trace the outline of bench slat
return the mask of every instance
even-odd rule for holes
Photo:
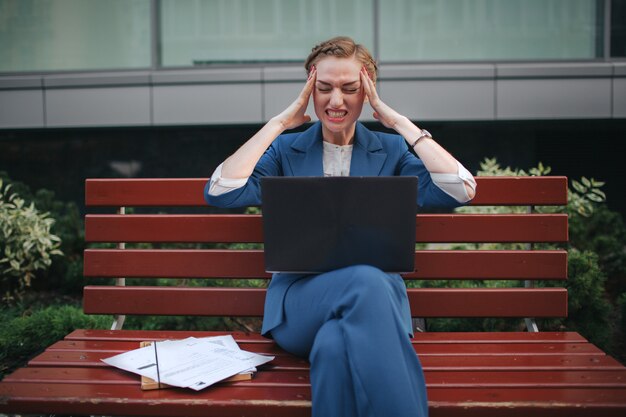
[[[588,355],[592,354],[604,356],[603,352],[591,343],[500,343],[482,344],[466,343],[453,345],[444,343],[438,344],[432,344],[415,344],[414,349],[420,356],[425,355],[448,356],[460,355],[465,356],[471,355],[476,356],[505,355]],[[47,350],[51,352],[79,350],[77,351],[104,352],[113,355],[138,348],[138,342],[128,342],[76,341],[67,341],[63,340],[53,344]],[[241,349],[267,355],[283,356],[288,354],[274,343],[268,344],[255,344],[239,343]]]
[[[4,398],[0,405],[0,412],[6,409],[23,414],[38,414],[119,415],[122,409],[125,416],[157,415],[164,416],[207,416],[209,409],[212,416],[266,416],[287,417],[296,415],[305,416],[310,415],[310,387],[285,387],[279,390],[273,390],[265,387],[253,388],[239,388],[222,385],[200,391],[171,389],[165,392],[160,390],[142,391],[139,387],[133,388],[127,385],[77,384],[40,384],[32,383],[6,384],[0,383],[0,398]]]
[[[120,330],[88,329],[77,329],[66,335],[63,340],[80,341],[86,341],[91,340],[98,341],[126,341],[130,342],[176,340],[184,339],[190,337],[197,337],[195,338],[227,335],[232,335],[237,342],[254,343],[275,343],[272,339],[266,338],[257,333],[247,333],[236,331],[195,331],[173,330],[130,330],[126,329]],[[572,332],[559,332],[554,334],[554,340],[575,341],[586,341],[582,336]],[[549,334],[552,332],[531,333],[534,334]]]
[[[262,316],[266,289],[248,288],[149,287],[139,286],[120,287],[116,286],[86,286],[84,290],[83,308],[86,314],[184,315],[223,316]],[[567,291],[563,288],[494,288],[450,289],[420,288],[422,289],[407,289],[413,317],[565,317],[567,313]]]
[[[208,179],[204,178],[156,179],[86,179],[85,206],[107,206],[112,207],[131,206],[206,206],[203,196],[204,187]],[[549,177],[477,177],[478,188],[477,194],[471,205],[567,205],[567,177],[551,176]]]
[[[85,241],[90,242],[219,242],[227,243],[238,242],[263,243],[263,228],[261,215],[87,215],[85,221]],[[471,214],[461,215],[419,214],[416,221],[416,242],[425,243],[470,242],[566,242],[568,238],[567,214],[519,214],[483,215]]]
[[[434,343],[456,344],[465,343],[588,343],[588,341],[577,332],[555,332],[544,331],[540,332],[426,332],[416,333],[412,340],[413,344]],[[183,339],[189,337],[205,337],[226,335],[230,334],[239,343],[276,343],[271,339],[266,338],[257,333],[246,333],[234,331],[187,331],[165,330],[123,330],[77,329],[66,336],[63,340],[80,341],[118,341],[139,342],[149,340],[155,340],[159,341]]]
[[[495,370],[576,370],[581,371],[604,370],[621,370],[625,368],[618,362],[609,356],[593,354],[572,354],[550,355],[543,354],[523,355],[487,355],[483,356],[467,355],[421,355],[420,360],[425,370],[440,370],[459,371],[482,370],[486,371]],[[107,367],[109,366],[100,360],[112,356],[112,352],[73,350],[65,351],[44,351],[29,361],[28,366],[52,367],[56,366],[77,367]],[[263,369],[282,370],[298,370],[309,369],[309,364],[306,360],[290,355],[279,355]]]
[[[84,276],[89,277],[117,277],[136,278],[145,277],[172,278],[271,278],[270,274],[264,272],[265,265],[263,252],[259,250],[191,250],[89,249],[84,251]],[[536,251],[467,251],[427,250],[416,251],[415,260],[416,269],[414,273],[402,274],[409,279],[514,279],[524,280],[548,279],[563,280],[567,278],[567,252],[562,250]]]
[[[0,404],[0,412],[7,408],[23,414],[43,413],[50,414],[102,414],[117,415],[120,409],[119,404],[123,404],[124,414],[128,416],[154,414],[157,407],[159,415],[169,415],[206,416],[209,409],[212,416],[310,416],[310,391],[308,387],[285,387],[278,390],[263,388],[239,388],[234,386],[222,385],[198,392],[187,390],[168,390],[166,395],[162,392],[149,391],[143,392],[139,388],[131,389],[126,385],[80,384],[52,384],[20,383],[16,384],[0,384],[0,397],[7,397],[6,402]],[[465,415],[476,416],[492,416],[500,413],[509,416],[582,416],[586,415],[623,416],[626,409],[623,388],[572,388],[568,389],[537,387],[481,388],[433,387],[429,391],[429,410],[432,417]]]
[[[597,371],[593,372],[573,371],[478,371],[425,371],[425,378],[428,389],[436,387],[462,388],[509,387],[581,388],[626,388],[626,370]],[[113,368],[32,367],[20,369],[3,380],[12,383],[83,383],[140,385],[140,378],[129,372],[122,372]],[[310,387],[309,372],[305,370],[297,371],[276,371],[264,369],[257,373],[252,381],[225,382],[219,384],[240,387],[260,387],[267,386],[279,389],[286,386],[301,386]]]
[[[45,351],[31,359],[27,366],[53,367],[57,366],[72,367],[93,367],[100,368],[109,366],[101,360],[112,356],[116,352],[97,352],[74,350],[67,351]],[[309,364],[307,360],[298,358],[294,356],[285,354],[278,356],[269,364],[263,369],[282,370],[309,370]],[[575,361],[583,369],[587,369],[583,366],[588,362],[579,358],[586,357],[581,355],[574,355]],[[612,364],[606,364],[607,367],[612,367]],[[594,357],[601,358],[600,356],[594,355]],[[599,364],[602,368],[603,363]]]
[[[567,317],[567,290],[563,288],[494,288],[480,289],[423,288],[421,289],[407,289],[412,317],[447,317],[451,318],[466,317],[531,317],[535,318],[546,317]]]

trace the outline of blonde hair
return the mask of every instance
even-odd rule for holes
[[[353,57],[366,67],[371,79],[376,82],[378,67],[373,57],[366,47],[360,44],[356,44],[352,38],[344,36],[338,36],[323,42],[313,47],[311,52],[305,62],[305,68],[308,74],[313,66],[322,59],[328,56],[332,56],[340,58],[349,58]]]

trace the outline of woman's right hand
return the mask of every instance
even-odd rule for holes
[[[310,116],[305,114],[308,104],[316,79],[316,70],[314,66],[310,73],[307,81],[303,89],[296,100],[280,114],[274,117],[267,123],[251,138],[242,145],[237,151],[224,161],[222,168],[222,178],[235,179],[247,178],[251,175],[257,163],[261,157],[274,140],[285,130],[297,127],[311,120]]]
[[[309,74],[306,84],[295,101],[282,112],[273,118],[280,123],[284,130],[292,129],[310,121],[311,117],[305,113],[309,102],[310,97],[314,87],[316,79],[316,69],[314,65]]]

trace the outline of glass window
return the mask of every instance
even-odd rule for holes
[[[333,36],[347,35],[371,49],[373,44],[373,0],[161,0],[161,64],[165,67],[190,66],[214,63],[265,62],[282,61],[303,61],[315,44]]]
[[[597,11],[597,0],[459,0],[449,1],[427,0],[385,0],[380,10],[380,57],[381,61],[520,60],[578,59],[592,59],[602,52],[597,50],[598,25],[596,17]]]
[[[150,20],[150,0],[47,0],[0,0],[0,72],[42,71],[133,68],[150,67],[151,63]]]
[[[611,5],[611,57],[626,57],[626,1],[622,0],[612,0]]]

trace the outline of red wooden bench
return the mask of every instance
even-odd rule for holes
[[[0,382],[0,413],[26,413],[149,416],[305,416],[310,414],[310,392],[307,362],[285,352],[256,333],[232,332],[242,349],[277,355],[275,360],[262,367],[252,380],[220,384],[199,392],[183,389],[141,391],[139,377],[107,366],[99,360],[136,347],[140,341],[224,334],[220,332],[101,330],[76,330]],[[416,333],[413,344],[425,368],[431,416],[529,416],[626,416],[626,368],[575,332]],[[263,255],[261,250],[208,249],[132,249],[120,244],[117,249],[86,249],[84,256],[84,277],[125,277],[129,282],[138,277],[199,278],[270,278],[263,270]],[[115,285],[87,285],[84,290],[84,311],[89,314],[134,315],[262,316],[265,289],[255,288],[123,286],[123,279]],[[99,214],[86,215],[86,240],[90,242],[263,242],[262,225],[259,215],[235,214],[198,214],[192,214]],[[567,289],[560,287],[542,288],[529,286],[506,288],[437,289],[433,288],[408,289],[413,317],[511,317],[520,318],[565,317],[567,313]],[[449,250],[433,249],[416,251],[417,272],[406,276],[407,280],[511,279],[529,282],[567,279],[567,253],[563,250],[534,250],[530,244],[526,249],[506,251]],[[417,235],[419,242],[568,242],[567,216],[563,214],[418,214]],[[86,204],[90,207],[167,207],[204,206],[202,192],[206,179],[94,179],[86,181]],[[474,205],[566,205],[568,179],[561,177],[505,178],[480,178]]]

